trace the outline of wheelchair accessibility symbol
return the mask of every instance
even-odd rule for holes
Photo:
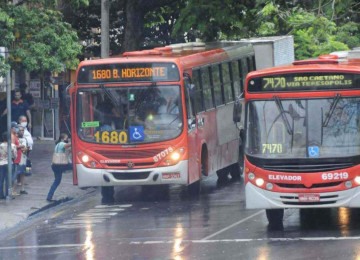
[[[310,146],[309,145],[308,150],[309,157],[319,157],[319,147],[317,146]]]
[[[142,126],[131,126],[129,127],[130,133],[130,141],[143,141],[144,139],[144,127]]]

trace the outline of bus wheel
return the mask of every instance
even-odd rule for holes
[[[270,226],[273,227],[282,227],[283,222],[284,210],[285,209],[266,209],[266,215]]]
[[[102,187],[101,188],[101,193],[103,202],[110,202],[114,201],[114,186],[104,186]]]

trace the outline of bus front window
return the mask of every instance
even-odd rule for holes
[[[163,141],[175,138],[181,134],[183,128],[181,98],[179,86],[145,86],[143,87],[121,87],[123,88],[106,87],[83,89],[78,92],[77,121],[77,131],[81,139],[88,142],[115,144],[132,144],[156,142]]]
[[[249,102],[247,112],[247,139],[245,152],[249,155],[261,158],[287,158],[291,159],[304,158],[319,158],[346,157],[358,155],[360,152],[360,98],[354,98],[336,97],[325,99],[301,99],[292,100],[282,99],[281,101],[277,99],[262,101],[255,101]]]

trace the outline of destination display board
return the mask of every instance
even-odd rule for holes
[[[306,91],[337,90],[356,89],[360,89],[360,74],[342,73],[332,72],[334,73],[304,73],[282,74],[272,75],[261,77],[251,79],[248,83],[248,92],[283,92],[302,91]]]
[[[179,74],[179,70],[175,63],[113,63],[109,64],[89,65],[80,67],[78,72],[77,81],[78,84],[91,84],[125,82],[145,82],[168,81],[177,81],[180,79]]]

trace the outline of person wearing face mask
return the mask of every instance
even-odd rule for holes
[[[20,126],[18,126],[19,130],[18,132],[18,136],[19,142],[22,148],[21,149],[20,159],[18,164],[17,165],[16,170],[16,174],[20,188],[20,194],[29,194],[25,190],[25,178],[26,170],[27,152],[28,148],[26,139],[24,136],[24,127]],[[15,186],[17,186],[18,185],[14,185],[14,186],[14,193],[16,189]]]
[[[31,133],[28,131],[27,126],[28,124],[27,117],[23,115],[19,117],[18,121],[19,125],[23,127],[24,129],[24,138],[26,139],[29,150],[27,154],[29,157],[29,154],[33,147],[33,139]]]
[[[55,177],[54,181],[48,193],[46,200],[49,202],[55,201],[52,199],[55,192],[55,191],[61,182],[62,176],[62,175],[65,171],[73,169],[72,168],[72,164],[70,163],[66,165],[62,165],[52,164],[51,167],[54,173],[54,177]],[[66,149],[70,149],[71,145],[71,143],[69,143],[69,139],[67,134],[65,133],[61,133],[58,140],[56,141],[56,145],[54,150],[58,153],[66,153]]]

